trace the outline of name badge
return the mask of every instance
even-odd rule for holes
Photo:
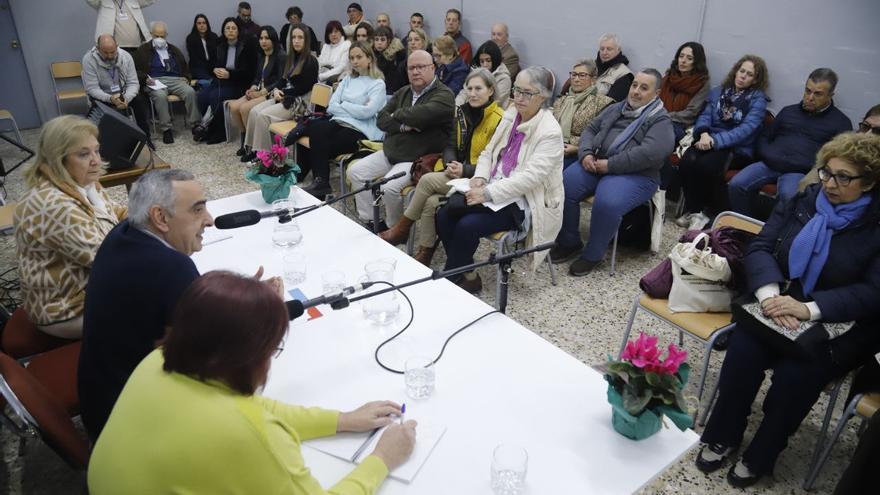
[[[112,93],[117,93],[121,92],[121,88],[119,84],[113,84],[112,86],[111,84],[110,91]]]
[[[118,19],[121,21],[125,21],[129,20],[129,16],[128,15],[125,11],[121,10],[118,13]]]

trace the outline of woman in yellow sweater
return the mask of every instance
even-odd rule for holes
[[[434,216],[440,200],[451,188],[446,183],[451,179],[473,177],[475,165],[481,153],[491,139],[504,114],[504,109],[499,106],[493,97],[495,90],[495,78],[486,68],[477,68],[470,72],[465,81],[463,90],[467,95],[467,102],[457,107],[455,117],[455,131],[449,144],[444,151],[442,159],[445,164],[445,170],[426,174],[418,182],[414,196],[398,223],[387,230],[379,233],[380,238],[392,244],[400,244],[406,241],[413,223],[421,219],[419,233],[417,240],[418,250],[414,258],[428,267],[434,253],[437,238]]]
[[[262,397],[256,392],[265,384],[273,357],[283,351],[283,340],[288,328],[288,314],[280,295],[268,284],[227,272],[209,272],[192,283],[179,300],[170,331],[163,345],[145,358],[130,377],[93,449],[88,472],[88,489],[94,495],[110,494],[205,493],[278,494],[372,494],[391,470],[405,461],[411,453],[415,439],[415,421],[390,425],[373,452],[347,476],[325,492],[306,466],[300,450],[301,441],[345,431],[367,431],[393,423],[401,408],[391,401],[370,402],[350,413],[288,405]]]

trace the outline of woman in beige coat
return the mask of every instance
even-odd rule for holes
[[[507,110],[492,139],[480,155],[474,176],[469,182],[469,190],[465,195],[467,207],[456,207],[455,198],[437,213],[437,231],[447,253],[446,269],[452,269],[472,263],[480,238],[498,231],[519,230],[525,237],[527,247],[553,241],[561,227],[562,204],[564,196],[562,181],[563,144],[561,127],[548,109],[553,88],[553,75],[544,67],[531,67],[519,73],[513,88],[513,106]],[[479,276],[471,272],[454,280],[458,285],[472,293],[480,291],[482,284]],[[544,250],[533,255],[532,270],[536,268],[547,254]]]
[[[13,214],[23,305],[29,317],[42,331],[58,337],[76,339],[81,337],[84,296],[91,266],[98,248],[107,234],[126,216],[126,207],[114,204],[98,182],[105,166],[99,154],[98,129],[89,121],[77,116],[68,115],[53,119],[44,125],[40,136],[36,160],[23,174],[28,188]]]

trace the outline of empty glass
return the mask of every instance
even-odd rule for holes
[[[302,240],[303,236],[299,226],[296,220],[291,220],[286,223],[279,223],[273,228],[272,240],[274,245],[281,248],[292,248],[299,244]]]
[[[384,294],[364,299],[361,303],[365,317],[373,323],[381,325],[389,324],[395,320],[399,312],[399,302],[394,290]],[[372,261],[366,264],[364,281],[393,283],[396,260],[389,258]],[[387,284],[378,284],[374,286],[376,290],[388,288]]]
[[[331,270],[323,273],[322,278],[322,293],[325,294],[341,291],[345,286],[345,276],[344,272],[337,270]]]
[[[491,485],[493,492],[497,495],[517,495],[521,493],[524,487],[528,461],[528,454],[525,448],[519,446],[507,444],[499,444],[493,451],[491,467]]]
[[[304,255],[299,253],[291,253],[285,255],[282,260],[283,262],[283,276],[285,283],[292,285],[301,284],[306,278],[306,259]]]
[[[287,210],[292,214],[294,209],[295,204],[292,198],[284,198],[273,201],[272,206],[273,213],[282,210]]]
[[[425,356],[413,356],[406,360],[405,365],[405,372],[404,376],[407,396],[413,399],[425,399],[431,396],[435,387],[435,367],[432,358]]]

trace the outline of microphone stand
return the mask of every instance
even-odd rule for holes
[[[282,223],[287,222],[297,217],[318,209],[324,206],[332,205],[337,202],[348,198],[365,191],[372,191],[374,197],[381,196],[381,186],[389,181],[382,179],[365,182],[363,187],[348,192],[338,196],[334,196],[330,199],[326,199],[320,203],[302,208],[298,208],[291,214],[279,217],[285,219]],[[375,219],[379,212],[378,205],[374,203],[374,230],[376,229],[378,223]]]
[[[507,301],[506,279],[511,271],[510,267],[514,259],[536,252],[550,249],[556,246],[556,242],[549,242],[529,248],[515,251],[499,256],[494,253],[490,255],[488,259],[453,269],[441,271],[435,270],[428,276],[381,289],[377,291],[353,297],[342,296],[334,301],[330,302],[331,308],[335,310],[347,308],[353,302],[376,296],[422,283],[427,281],[439,279],[471,271],[480,267],[495,264],[501,265],[503,275],[505,271],[503,289],[498,295],[500,312],[506,313]]]
[[[17,163],[10,169],[6,170],[2,163],[2,158],[0,158],[0,177],[4,177],[11,173],[24,163],[34,156],[35,152],[26,146],[24,144],[10,138],[3,134],[0,134],[0,140],[1,138],[29,155]]]

